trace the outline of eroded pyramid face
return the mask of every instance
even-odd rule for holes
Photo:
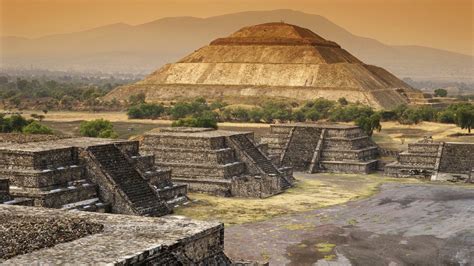
[[[411,96],[421,94],[382,68],[366,65],[334,42],[326,40],[309,30],[293,25],[282,23],[268,23],[243,28],[227,37],[217,39],[175,63],[166,65],[143,80],[133,85],[120,87],[110,93],[106,98],[123,100],[134,94],[145,92],[148,101],[174,101],[186,98],[204,97],[210,100],[217,99],[241,103],[252,102],[257,98],[261,99],[284,98],[302,101],[321,97],[333,100],[343,97],[352,102],[358,101],[379,108],[390,108],[409,102]]]

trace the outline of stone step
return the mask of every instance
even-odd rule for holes
[[[157,196],[147,182],[134,167],[134,166],[116,146],[112,145],[103,145],[99,146],[89,147],[88,149],[102,166],[104,171],[106,171],[126,196],[135,209],[140,215],[153,216],[160,213],[164,213],[164,204]]]
[[[326,172],[347,173],[359,173],[366,174],[376,170],[378,161],[376,160],[371,160],[363,162],[357,161],[320,161],[318,169],[319,172]]]

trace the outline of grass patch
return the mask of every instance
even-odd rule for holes
[[[335,244],[327,243],[319,243],[315,245],[317,251],[321,253],[331,253],[336,246]]]
[[[395,179],[387,178],[377,175],[312,174],[312,175],[298,173],[294,175],[299,181],[294,188],[288,190],[281,194],[265,199],[235,198],[227,198],[197,193],[189,193],[190,198],[197,201],[190,204],[175,209],[175,214],[189,217],[194,219],[210,221],[218,221],[222,222],[227,226],[265,220],[278,216],[317,209],[338,204],[342,204],[352,200],[364,198],[368,197],[376,193],[380,184],[387,182],[420,182],[420,181],[409,179]],[[307,225],[300,224],[283,225],[290,230],[306,229]]]

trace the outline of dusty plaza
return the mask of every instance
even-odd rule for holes
[[[474,101],[473,0],[352,1],[302,0],[231,1],[79,0],[1,0],[0,39],[0,265],[33,265],[298,266],[474,266]],[[326,15],[311,14],[293,9],[299,7]],[[209,17],[194,17],[194,14],[215,14]]]

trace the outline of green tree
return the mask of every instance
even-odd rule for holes
[[[439,88],[440,89],[435,89],[434,91],[434,95],[437,97],[446,97],[448,93],[447,90]]]
[[[129,119],[156,119],[162,116],[165,111],[165,107],[163,105],[159,104],[144,103],[142,104],[133,106],[128,109],[127,114]]]
[[[375,129],[379,132],[381,131],[382,127],[380,123],[381,119],[381,115],[379,113],[375,113],[370,116],[362,116],[356,119],[355,124],[361,128],[368,136],[372,136]]]
[[[467,129],[469,134],[471,133],[471,130],[474,126],[474,108],[469,108],[465,107],[459,109],[456,114],[456,124],[463,129]]]
[[[113,128],[113,124],[109,121],[104,119],[98,119],[90,121],[85,121],[80,124],[80,134],[83,136],[89,137],[112,138],[117,138],[118,136],[116,132],[115,132]]]
[[[26,134],[53,134],[53,130],[50,128],[39,123],[35,121],[33,121],[22,129],[22,132]]]

